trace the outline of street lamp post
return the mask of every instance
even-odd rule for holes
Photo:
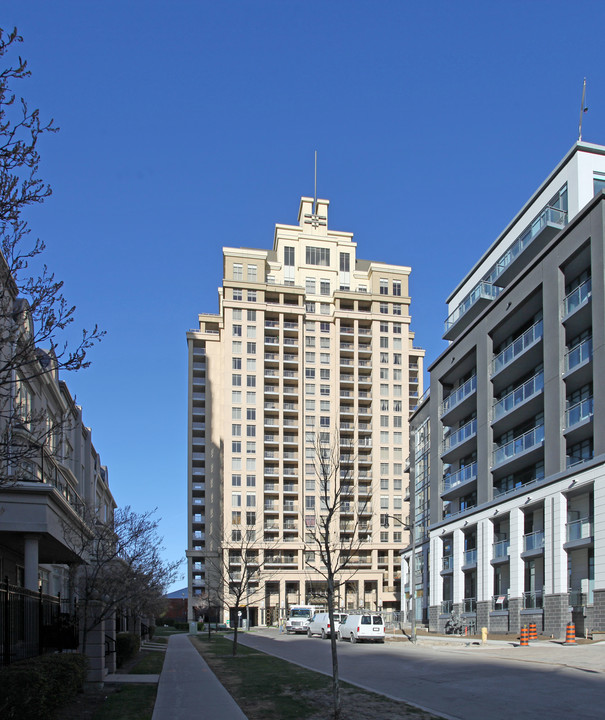
[[[416,602],[415,585],[416,581],[415,564],[415,554],[416,548],[414,526],[405,523],[397,517],[390,515],[386,515],[387,518],[391,518],[397,522],[407,531],[411,533],[411,551],[410,574],[411,615],[411,627],[410,640],[412,643],[416,643]],[[388,520],[385,526],[388,527]]]

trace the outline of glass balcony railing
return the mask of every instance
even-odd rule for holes
[[[587,303],[591,296],[591,291],[592,287],[591,278],[589,278],[576,288],[564,298],[563,305],[563,317],[569,315],[583,305]]]
[[[477,463],[472,463],[464,467],[454,473],[443,478],[443,492],[448,492],[457,486],[476,479],[477,475]]]
[[[502,594],[500,595],[496,595],[492,596],[492,610],[495,611],[508,610],[508,594]]]
[[[514,457],[534,448],[541,446],[544,440],[544,425],[539,425],[524,434],[497,448],[493,454],[493,464],[498,465],[508,461]]]
[[[516,359],[520,355],[531,345],[541,338],[543,334],[543,321],[540,319],[500,352],[494,359],[492,363],[492,374],[496,374]]]
[[[443,556],[442,561],[442,570],[449,571],[449,570],[453,570],[453,556],[449,555],[447,556]]]
[[[523,233],[518,237],[505,253],[498,261],[486,279],[493,283],[531,243],[540,232],[549,224],[553,224],[562,227],[567,223],[567,213],[561,209],[549,206],[545,208]]]
[[[523,593],[523,609],[543,609],[543,591],[528,591]]]
[[[506,539],[501,541],[495,542],[492,547],[493,549],[492,560],[498,560],[505,559],[509,557],[510,540]]]
[[[565,371],[569,371],[589,360],[592,355],[592,337],[589,337],[569,350],[565,356]]]
[[[455,447],[461,444],[468,439],[476,435],[477,431],[477,420],[473,419],[457,430],[453,432],[444,439],[442,445],[442,453],[446,453]]]
[[[476,598],[462,598],[462,613],[472,613],[476,612]]]
[[[448,614],[452,612],[453,606],[453,601],[451,600],[443,600],[441,603],[441,614]]]
[[[445,331],[446,333],[481,299],[491,300],[497,297],[501,291],[501,288],[490,283],[482,281],[467,295],[457,307],[448,317],[445,322]]]
[[[566,528],[567,542],[590,538],[594,532],[594,526],[592,518],[585,517],[574,521],[568,522]]]
[[[536,531],[523,536],[524,546],[524,552],[542,549],[544,548],[544,531]]]
[[[517,406],[543,390],[544,384],[544,376],[542,370],[531,378],[499,400],[493,404],[492,419],[495,421],[506,415]]]
[[[581,422],[588,419],[593,416],[593,398],[591,397],[583,400],[570,407],[566,411],[566,429],[570,429]]]
[[[477,550],[475,549],[465,550],[463,556],[463,565],[469,565],[476,564],[477,560]]]
[[[446,398],[444,400],[441,406],[441,414],[442,416],[454,408],[467,397],[476,391],[476,383],[477,379],[475,374],[462,385],[454,391]]]

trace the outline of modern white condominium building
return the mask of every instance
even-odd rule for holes
[[[188,441],[188,575],[191,618],[200,599],[208,598],[220,606],[221,620],[232,620],[238,611],[247,615],[251,624],[275,623],[291,604],[320,601],[325,592],[324,578],[310,568],[309,531],[322,509],[314,463],[317,439],[355,450],[339,520],[340,538],[352,536],[356,548],[339,594],[340,606],[400,609],[399,551],[406,539],[403,527],[406,515],[404,462],[408,452],[408,417],[422,391],[423,351],[414,347],[410,326],[409,267],[358,259],[353,234],[328,229],[328,201],[302,197],[297,225],[276,225],[272,249],[225,248],[218,314],[200,314],[198,329],[187,332],[189,358]],[[217,567],[236,575],[242,541],[252,548],[260,566],[247,593],[245,608],[234,608],[225,573],[217,580]]]
[[[535,622],[539,632],[557,636],[564,634],[566,624],[573,620],[578,633],[605,631],[605,236],[605,147],[578,142],[528,201],[495,243],[484,253],[448,299],[449,307],[444,336],[451,344],[430,367],[430,393],[412,417],[411,483],[414,487],[417,531],[416,586],[429,627],[442,630],[452,610],[462,615],[466,624],[517,633],[522,625]]]

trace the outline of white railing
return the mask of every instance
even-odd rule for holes
[[[492,410],[492,418],[494,421],[499,419],[516,407],[539,392],[543,390],[544,384],[544,376],[542,370],[509,393],[498,401],[494,403]]]
[[[500,464],[526,451],[539,446],[544,442],[544,425],[538,425],[522,435],[499,447],[493,452],[493,461],[494,465]]]
[[[526,350],[531,345],[543,337],[543,321],[540,319],[505,348],[495,357],[492,363],[492,374],[496,374],[508,365]]]

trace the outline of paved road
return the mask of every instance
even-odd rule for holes
[[[605,643],[571,647],[541,642],[537,647],[523,648],[506,645],[468,646],[435,646],[388,643],[384,645],[338,643],[340,673],[343,680],[399,700],[404,700],[453,720],[551,720],[558,717],[573,720],[602,720],[605,716]],[[330,643],[317,638],[282,635],[270,629],[247,634],[242,640],[245,644],[326,674],[331,672]]]

